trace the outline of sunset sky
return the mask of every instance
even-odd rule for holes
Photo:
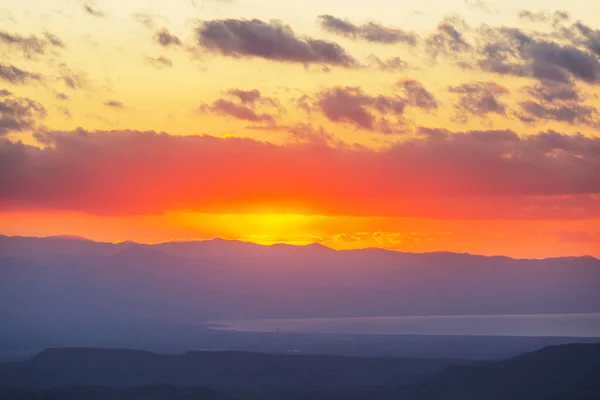
[[[76,235],[99,241],[135,241],[153,243],[174,240],[225,238],[261,243],[322,244],[337,249],[376,247],[415,252],[446,251],[533,258],[600,254],[600,2],[546,0],[372,0],[368,2],[340,0],[54,0],[6,1],[0,2],[0,234],[28,236]]]

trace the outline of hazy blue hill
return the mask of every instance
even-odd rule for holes
[[[400,383],[416,381],[446,368],[453,361],[430,359],[389,358],[360,358],[332,356],[290,355],[274,355],[240,352],[190,352],[177,356],[163,355],[147,352],[123,349],[96,349],[70,348],[66,349],[49,349],[25,362],[0,364],[0,386],[8,387],[45,388],[68,386],[83,386],[131,387],[166,383],[181,386],[191,386],[236,389],[309,389],[394,386]]]
[[[445,361],[427,362],[406,359],[282,356],[233,352],[215,353],[191,352],[175,357],[128,350],[66,349],[48,350],[24,363],[0,364],[0,376],[4,379],[20,376],[22,386],[30,388],[0,390],[0,398],[8,400],[67,399],[171,400],[186,399],[295,400],[495,400],[596,400],[600,394],[600,344],[575,344],[551,347],[498,362],[448,365]],[[415,382],[402,384],[407,368],[418,370],[429,369],[418,381],[413,374],[409,379]],[[158,384],[177,377],[184,377],[172,385]],[[45,389],[30,390],[33,386],[63,386]],[[190,386],[210,387],[210,389],[191,389]],[[144,386],[126,388],[140,384]]]
[[[549,400],[585,396],[595,393],[597,397],[600,393],[600,344],[572,344],[546,348],[502,361],[473,366],[454,366],[422,383],[405,387],[401,392],[403,398],[414,400],[476,400],[480,399],[495,400],[511,399],[516,400]]]
[[[457,315],[575,313],[600,312],[600,261],[591,257],[558,258],[545,260],[517,260],[504,257],[490,257],[445,253],[417,254],[401,253],[378,249],[335,251],[319,245],[301,247],[284,245],[266,246],[233,241],[176,242],[149,246],[135,243],[110,244],[67,238],[19,238],[0,236],[0,320],[6,328],[0,335],[4,341],[18,341],[35,333],[56,331],[75,332],[86,326],[100,327],[105,331],[115,331],[124,323],[135,325],[142,336],[153,335],[148,326],[194,324],[198,327],[204,321],[241,318],[315,318],[424,315]],[[87,345],[67,335],[57,346]],[[35,338],[23,345],[40,348]],[[110,341],[102,346],[124,346]]]

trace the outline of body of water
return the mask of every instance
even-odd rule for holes
[[[551,336],[574,337],[600,337],[600,313],[588,314],[551,314],[527,315],[436,316],[371,317],[347,318],[274,319],[224,320],[210,322],[213,329],[253,332],[358,334],[409,334],[432,335],[467,335],[490,336]]]

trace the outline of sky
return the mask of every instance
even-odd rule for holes
[[[448,251],[530,258],[589,255],[600,257],[600,5],[590,1],[372,0],[368,2],[333,0],[129,0],[5,0],[0,3],[0,234],[27,236],[76,235],[99,241],[156,242],[220,238],[260,243],[321,244],[337,249],[377,247],[408,252]]]

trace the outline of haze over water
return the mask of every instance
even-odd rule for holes
[[[212,321],[213,329],[255,332],[356,334],[405,334],[503,336],[551,336],[574,337],[600,337],[600,313],[589,313],[585,314],[548,314],[526,315],[480,315],[458,316],[412,316],[390,317],[340,318],[276,319],[257,319]]]

